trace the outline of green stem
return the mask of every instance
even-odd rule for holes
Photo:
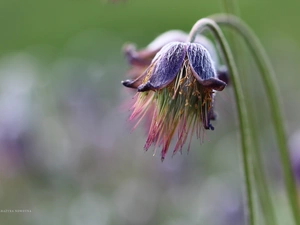
[[[249,165],[248,153],[250,150],[251,143],[249,138],[249,125],[246,107],[242,90],[241,83],[238,76],[236,67],[233,59],[231,51],[221,29],[219,27],[214,21],[210,19],[204,18],[197,21],[190,32],[189,41],[192,42],[194,41],[197,34],[202,32],[206,29],[210,30],[218,42],[221,54],[223,54],[224,59],[228,67],[232,82],[233,86],[234,94],[236,102],[240,129],[242,150],[241,152],[242,156],[242,160],[244,176],[245,180],[246,198],[247,205],[246,210],[246,215],[247,221],[249,225],[254,225],[254,220],[252,196],[252,190]]]
[[[249,119],[251,133],[252,143],[252,150],[253,158],[251,155],[251,166],[252,176],[257,192],[258,197],[257,200],[259,204],[262,211],[262,216],[266,225],[277,225],[273,206],[272,201],[267,183],[265,174],[262,162],[259,143],[258,133],[255,124],[255,112],[253,109],[250,99],[251,99],[249,89],[245,87],[244,90],[245,95],[246,103]],[[238,15],[238,6],[236,0],[222,0],[224,10],[228,16],[233,15]],[[231,44],[231,48],[235,56],[239,56],[243,53],[240,47],[240,41],[231,31],[228,35]],[[236,63],[240,65],[242,61],[241,57],[235,57]],[[244,84],[247,83],[246,77],[244,77]]]
[[[249,119],[250,124],[251,128],[251,134],[253,142],[253,163],[252,170],[253,168],[253,173],[256,183],[258,198],[259,203],[263,213],[263,217],[265,220],[266,224],[271,225],[275,225],[277,224],[276,219],[274,212],[274,208],[272,203],[271,194],[269,190],[263,165],[263,161],[261,157],[259,141],[258,135],[257,128],[255,125],[255,120],[253,116],[255,112],[253,111],[253,107],[250,107],[251,104],[248,100],[246,103],[248,107],[248,111],[250,116]],[[246,99],[249,99],[249,92],[247,92]]]
[[[263,214],[261,214],[264,220],[265,224],[270,225],[275,225],[275,217],[274,217],[272,204],[269,197],[269,193],[267,192],[267,188],[264,174],[262,168],[261,160],[259,156],[259,146],[258,142],[257,133],[255,130],[255,120],[253,111],[250,102],[249,89],[244,86],[243,90],[245,95],[246,104],[249,118],[250,129],[252,141],[252,145],[251,149],[254,150],[253,155],[249,154],[250,159],[251,163],[251,176],[253,184],[255,184],[256,190],[258,197],[253,199],[253,204],[255,209],[255,200],[258,201]],[[243,61],[242,57],[240,57],[242,53],[241,45],[240,41],[237,36],[234,36],[232,32],[227,34],[228,40],[234,56],[235,61],[237,65],[241,65]],[[223,11],[228,15],[239,15],[238,9],[238,5],[236,0],[221,0],[223,7]],[[239,74],[243,74],[246,72],[240,69],[243,68],[240,66]],[[254,216],[257,220],[256,214],[260,214],[256,210]],[[247,82],[246,77],[244,77],[244,84],[248,83]]]
[[[294,219],[295,224],[300,225],[300,215],[299,206],[297,200],[297,195],[296,186],[291,166],[285,133],[282,114],[281,109],[281,100],[279,96],[279,90],[278,85],[276,81],[276,77],[272,67],[269,61],[261,44],[250,28],[242,21],[238,17],[221,14],[210,17],[219,24],[228,26],[232,28],[240,34],[244,39],[246,43],[253,55],[256,63],[261,73],[261,76],[263,83],[269,102],[271,111],[271,115],[274,125],[277,142],[279,149],[282,166],[283,168],[284,180],[287,196],[292,210],[292,214]]]
[[[234,15],[239,15],[238,12],[238,6],[235,0],[221,0],[224,10],[224,11],[226,14],[227,15],[233,14]],[[236,41],[236,37],[231,34],[233,33],[229,33],[228,36],[227,41],[228,39],[234,56],[239,52],[238,43]],[[237,60],[240,58],[235,58],[237,66],[239,64]]]

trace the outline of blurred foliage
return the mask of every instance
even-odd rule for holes
[[[120,83],[127,68],[121,50],[123,43],[129,41],[137,43],[138,47],[146,46],[155,36],[169,29],[181,29],[188,32],[197,19],[222,11],[220,1],[130,0],[114,3],[106,3],[100,0],[57,0],[47,1],[29,0],[25,1],[1,0],[0,5],[0,205],[0,210],[11,209],[28,209],[31,213],[0,213],[0,224],[131,224],[162,224],[167,225],[192,224],[242,224],[241,174],[239,169],[237,127],[234,105],[230,88],[217,96],[217,109],[220,119],[214,123],[216,131],[207,133],[203,144],[193,139],[190,152],[167,157],[164,163],[160,163],[159,154],[152,158],[152,152],[143,153],[145,134],[142,126],[130,133],[131,124],[127,121],[132,93],[124,89]],[[277,73],[285,109],[289,135],[299,129],[299,83],[300,34],[298,9],[300,5],[299,1],[252,1],[240,0],[239,7],[242,18],[255,30],[265,46]],[[243,70],[254,90],[253,97],[259,119],[262,146],[265,150],[265,160],[277,205],[278,215],[283,224],[289,224],[282,192],[280,173],[277,163],[277,156],[274,152],[275,145],[262,91],[250,58],[245,50]]]

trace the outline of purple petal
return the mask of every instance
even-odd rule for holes
[[[220,63],[219,64],[219,60],[218,56],[217,51],[212,41],[205,36],[198,34],[200,35],[197,35],[195,40],[194,43],[197,43],[202,45],[209,53],[213,61],[215,67],[218,67]]]
[[[153,66],[152,70],[148,72],[150,72],[150,77],[148,81],[144,84],[143,84],[138,87],[138,91],[142,91],[155,90],[160,89],[165,87],[173,81],[182,66],[184,59],[186,55],[186,44],[178,42],[173,42],[166,45],[157,53],[150,66],[150,68],[152,64]]]
[[[130,44],[125,44],[123,47],[123,52],[129,64],[135,66],[149,66],[151,62],[151,61],[159,50],[159,49],[154,50],[148,49],[144,49],[137,51],[135,46],[136,45],[128,43]]]
[[[210,88],[220,91],[224,89],[226,85],[227,84],[217,78],[216,72],[214,67],[213,62],[209,53],[201,44],[194,43],[190,43],[187,50],[188,59],[193,73],[198,82],[204,86]]]
[[[217,71],[217,77],[228,85],[230,81],[228,70],[226,66],[224,65],[223,65],[219,67]]]

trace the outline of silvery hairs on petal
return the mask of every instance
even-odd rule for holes
[[[206,87],[212,88],[212,89],[220,91],[224,89],[226,85],[227,84],[218,79],[212,59],[207,49],[200,44],[196,43],[189,43],[188,46],[187,52],[189,63],[195,77],[198,81],[201,84]]]
[[[214,63],[215,68],[218,68],[220,65],[219,59],[216,48],[215,47],[212,41],[206,37],[202,35],[197,35],[195,41],[195,43],[199,43],[205,47],[208,51],[209,52],[212,59]]]
[[[160,89],[165,87],[173,81],[182,66],[184,59],[186,55],[186,44],[179,42],[173,42],[164,46],[157,54],[151,63],[150,68],[153,64],[153,67],[150,73],[150,77],[148,81],[144,84],[143,84],[138,87],[138,91],[144,91]]]

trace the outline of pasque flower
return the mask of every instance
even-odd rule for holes
[[[129,120],[137,120],[137,125],[149,110],[151,111],[152,119],[146,143],[144,147],[146,151],[153,144],[156,148],[162,145],[161,159],[164,159],[173,136],[177,133],[177,140],[173,152],[181,151],[184,143],[196,133],[199,138],[204,129],[214,129],[210,122],[211,116],[213,113],[213,105],[215,92],[223,90],[227,83],[217,78],[216,71],[214,67],[214,63],[208,51],[201,44],[197,43],[171,42],[163,47],[155,56],[149,66],[140,76],[133,80],[127,80],[122,82],[124,86],[131,88],[136,88],[138,92],[136,97],[136,101],[132,108],[133,111]]]

